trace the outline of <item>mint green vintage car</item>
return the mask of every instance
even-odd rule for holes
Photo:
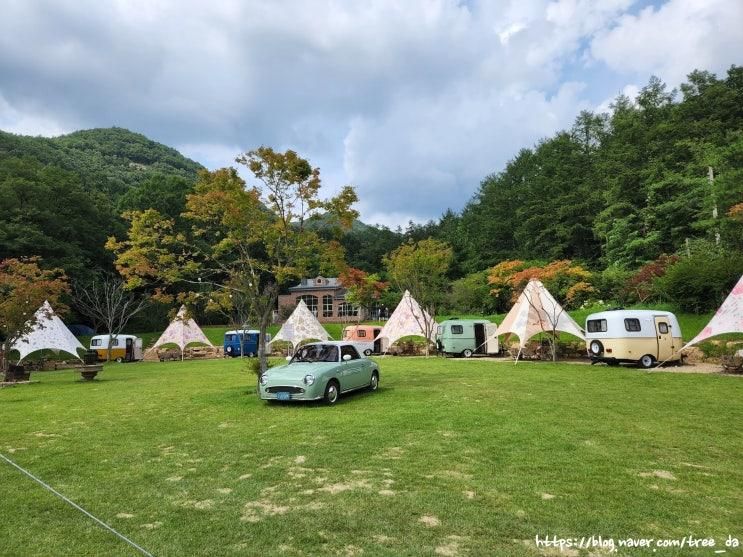
[[[331,342],[313,343],[301,346],[287,364],[270,369],[259,378],[259,395],[261,399],[285,401],[294,400],[322,400],[331,405],[336,403],[340,394],[359,389],[378,390],[380,373],[378,365],[373,361],[361,355],[351,342]]]

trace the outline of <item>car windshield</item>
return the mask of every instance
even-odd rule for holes
[[[292,361],[297,362],[338,362],[338,347],[334,345],[317,344],[301,347],[295,354]]]

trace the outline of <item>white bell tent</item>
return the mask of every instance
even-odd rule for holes
[[[710,321],[702,330],[702,331],[683,347],[680,349],[683,350],[711,337],[727,333],[743,333],[743,276],[742,276]]]
[[[285,341],[291,343],[292,347],[296,348],[298,344],[305,340],[314,339],[326,341],[330,338],[327,332],[309,309],[304,300],[300,300],[291,315],[282,326],[276,335],[269,343],[270,344],[278,340]]]
[[[147,350],[150,352],[163,345],[170,344],[176,344],[180,349],[183,360],[186,346],[193,343],[199,343],[214,347],[194,320],[187,316],[187,311],[185,306],[181,306],[176,316],[171,322],[153,346]]]
[[[31,327],[27,333],[14,342],[10,350],[17,350],[20,355],[19,362],[33,352],[46,349],[68,353],[81,360],[77,350],[86,350],[83,346],[55,313],[48,301],[45,301],[35,314],[33,319],[30,323]]]
[[[555,299],[539,280],[531,279],[520,295],[516,303],[511,309],[497,329],[498,335],[513,333],[519,337],[519,352],[523,349],[528,340],[539,333],[557,331],[565,332],[585,340],[584,332]]]
[[[428,329],[429,340],[433,340],[436,332],[436,324],[433,318],[424,310],[420,306],[416,300],[411,296],[410,292],[406,290],[401,300],[387,322],[385,324],[375,340],[382,339],[382,351],[385,352],[399,339],[406,336],[418,336],[426,338],[426,329]]]

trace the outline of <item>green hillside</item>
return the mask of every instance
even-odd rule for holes
[[[0,258],[41,256],[46,267],[62,267],[71,277],[81,277],[98,270],[111,270],[112,258],[104,248],[106,237],[124,232],[125,227],[120,213],[128,209],[143,209],[152,206],[168,214],[179,214],[187,191],[192,187],[201,166],[171,148],[148,139],[144,136],[121,128],[110,128],[80,131],[54,138],[20,136],[0,131]]]
[[[149,139],[143,135],[122,128],[112,127],[77,131],[70,134],[52,138],[21,136],[0,131],[0,162],[9,158],[31,159],[47,166],[54,166],[77,174],[81,178],[80,185],[86,191],[103,191],[117,197],[156,174],[173,175],[195,180],[197,171],[203,167],[198,163],[187,158],[174,149]]]

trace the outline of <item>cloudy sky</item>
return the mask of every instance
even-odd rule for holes
[[[83,128],[122,126],[171,146],[212,169],[232,164],[237,153],[262,145],[296,150],[321,169],[327,195],[348,182],[357,187],[363,221],[392,225],[438,217],[446,208],[461,209],[487,174],[499,170],[521,148],[570,125],[581,109],[605,109],[620,91],[633,95],[653,74],[675,87],[696,67],[723,74],[731,64],[743,64],[743,0],[365,0],[208,0],[0,0],[0,129],[22,134],[56,135]]]

